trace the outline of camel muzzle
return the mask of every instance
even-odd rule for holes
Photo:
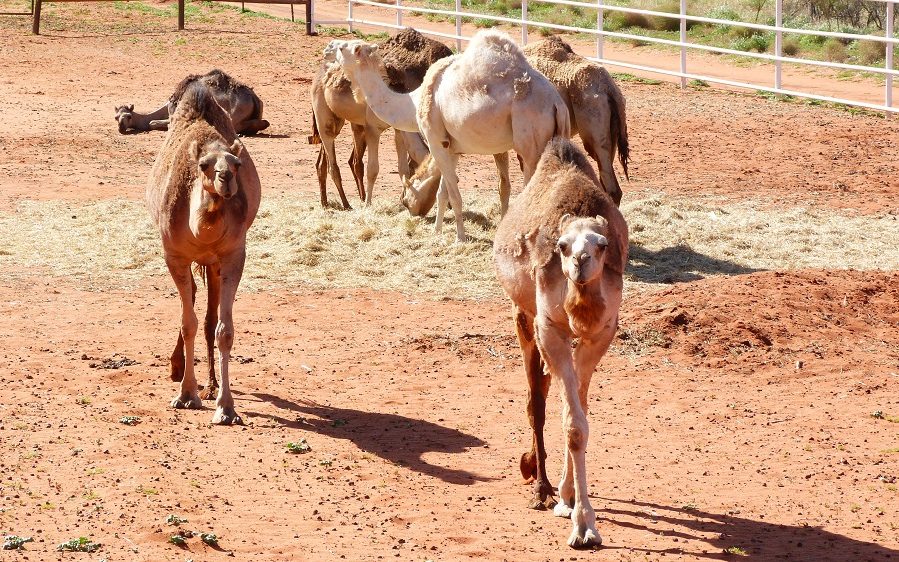
[[[215,184],[216,191],[225,199],[229,199],[236,193],[237,189],[234,180],[234,174],[229,170],[225,170],[223,171],[216,171]]]

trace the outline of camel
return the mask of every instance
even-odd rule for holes
[[[124,134],[129,130],[147,131],[152,130],[167,130],[169,123],[169,116],[174,113],[179,101],[190,84],[196,81],[201,81],[207,85],[213,93],[217,103],[222,106],[230,117],[238,134],[253,135],[269,127],[269,122],[262,119],[263,105],[261,100],[250,87],[236,80],[221,70],[215,69],[204,75],[189,75],[178,84],[168,102],[163,106],[148,114],[134,112],[134,104],[115,107],[120,134]]]
[[[603,185],[618,206],[622,197],[621,188],[613,169],[613,162],[617,151],[624,173],[627,178],[629,151],[624,97],[611,76],[603,67],[573,52],[570,46],[556,35],[523,47],[526,60],[554,84],[568,107],[571,118],[571,135],[579,134],[587,152],[597,163]],[[403,203],[413,216],[425,216],[434,205],[439,179],[439,170],[426,159],[411,178],[404,178]],[[508,194],[500,190],[501,208],[505,208],[508,201]]]
[[[464,242],[463,205],[455,171],[459,154],[498,154],[514,148],[522,163],[525,182],[531,178],[545,144],[556,134],[568,136],[570,129],[567,107],[553,84],[527,63],[521,51],[507,34],[494,30],[482,30],[475,35],[464,53],[440,60],[430,67],[421,87],[409,94],[401,94],[391,91],[379,76],[377,46],[357,41],[342,42],[336,46],[336,56],[351,79],[362,91],[372,111],[382,120],[398,129],[409,131],[421,130],[437,168],[441,173],[435,230],[440,233],[447,204],[451,203],[455,213],[457,242]]]
[[[235,410],[229,382],[229,360],[234,337],[232,307],[244,267],[246,234],[253,222],[260,204],[260,181],[252,159],[236,135],[231,120],[203,81],[197,81],[187,86],[171,118],[170,129],[152,168],[147,185],[146,198],[148,209],[160,232],[166,263],[181,298],[181,326],[171,365],[172,379],[181,381],[179,392],[171,402],[173,408],[200,408],[202,404],[194,371],[194,342],[198,324],[193,308],[196,291],[191,266],[196,264],[208,287],[208,303],[204,328],[209,360],[209,384],[202,398],[211,399],[216,389],[213,336],[219,351],[219,371],[221,379],[212,420],[214,424],[241,424],[242,420]]]
[[[536,171],[523,192],[513,202],[497,230],[494,242],[494,258],[498,280],[515,307],[515,324],[529,386],[527,412],[533,432],[532,449],[521,457],[521,472],[526,479],[534,479],[532,508],[554,507],[555,516],[570,517],[574,527],[567,544],[578,549],[602,544],[595,526],[596,517],[588,497],[585,456],[588,438],[587,395],[593,371],[609,347],[617,328],[628,249],[628,229],[622,214],[603,188],[586,156],[567,139],[556,137],[547,145]],[[546,476],[543,430],[547,395],[552,378],[560,383],[565,450],[558,504],[554,504],[553,489]]]
[[[355,94],[340,65],[335,63],[334,52],[330,45],[325,49],[323,62],[311,85],[311,94],[313,106],[313,131],[308,141],[313,144],[321,144],[316,164],[319,181],[322,207],[327,207],[326,181],[329,172],[345,209],[351,208],[343,190],[341,176],[334,149],[334,141],[346,121],[350,122],[354,138],[354,147],[348,163],[353,174],[359,196],[367,205],[371,204],[374,185],[379,171],[378,148],[380,136],[389,126],[371,112],[362,98]],[[412,28],[407,28],[381,44],[384,55],[383,66],[379,69],[389,82],[389,87],[399,92],[409,92],[419,86],[427,69],[434,61],[452,54],[448,47],[436,41],[426,38]],[[401,175],[408,176],[411,170],[408,159],[421,163],[428,151],[418,134],[397,131],[394,137]],[[364,189],[362,157],[367,147],[370,151],[368,158],[368,170]]]

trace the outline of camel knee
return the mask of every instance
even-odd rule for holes
[[[581,452],[585,450],[588,439],[589,431],[586,423],[575,423],[567,428],[567,444],[569,452]]]
[[[216,343],[219,349],[220,353],[229,353],[233,345],[234,335],[233,325],[229,323],[220,322],[216,329]]]
[[[185,342],[192,342],[196,335],[198,328],[198,320],[196,315],[191,311],[189,314],[183,315],[181,327],[182,336]]]

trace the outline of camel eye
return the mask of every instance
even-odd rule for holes
[[[567,255],[569,251],[570,247],[570,246],[567,241],[560,240],[557,245],[558,250],[564,255]]]
[[[200,169],[204,172],[207,172],[209,168],[210,164],[210,163],[205,161],[201,161],[199,164]]]

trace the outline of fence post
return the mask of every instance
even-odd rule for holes
[[[353,0],[349,0],[348,3],[348,31],[353,34]]]
[[[521,41],[522,45],[527,45],[528,39],[528,28],[527,24],[528,18],[528,4],[527,0],[522,0],[521,11]]]
[[[783,24],[783,0],[776,0],[775,5],[775,23],[776,27],[781,28]],[[783,56],[783,32],[779,29],[777,29],[775,37],[775,54],[778,58]],[[776,59],[775,64],[775,89],[781,89],[782,85],[782,61]]]
[[[598,33],[596,43],[596,55],[598,59],[603,59],[603,45],[604,39],[603,35],[604,21],[603,0],[598,0],[597,23],[597,29]]]
[[[401,28],[403,24],[401,20],[403,19],[401,6],[402,6],[401,0],[395,0],[396,6],[396,25]]]
[[[887,1],[886,7],[885,37],[890,40],[893,36],[894,16],[894,8],[895,6],[893,1]],[[892,85],[893,77],[890,73],[885,76],[885,105],[892,108]],[[887,69],[893,70],[893,59],[894,47],[893,43],[887,42],[885,45],[886,50],[885,59],[885,65]],[[892,115],[888,111],[887,116]]]
[[[687,38],[686,33],[686,20],[684,17],[686,14],[686,0],[680,0],[680,43],[686,43]],[[680,62],[680,73],[685,74],[687,70],[686,62],[687,58],[687,49],[685,45],[681,45]],[[682,89],[686,89],[687,81],[686,77],[682,75],[680,79],[680,85]]]
[[[315,0],[307,0],[307,5],[306,9],[307,17],[307,21],[306,25],[307,31],[307,35],[316,35],[315,12]]]
[[[178,30],[184,30],[185,6],[185,0],[178,0]]]
[[[456,30],[456,48],[457,52],[461,52],[462,48],[462,39],[461,41],[462,29],[461,17],[458,13],[461,12],[461,0],[455,0],[455,11],[458,12],[455,18]]]

